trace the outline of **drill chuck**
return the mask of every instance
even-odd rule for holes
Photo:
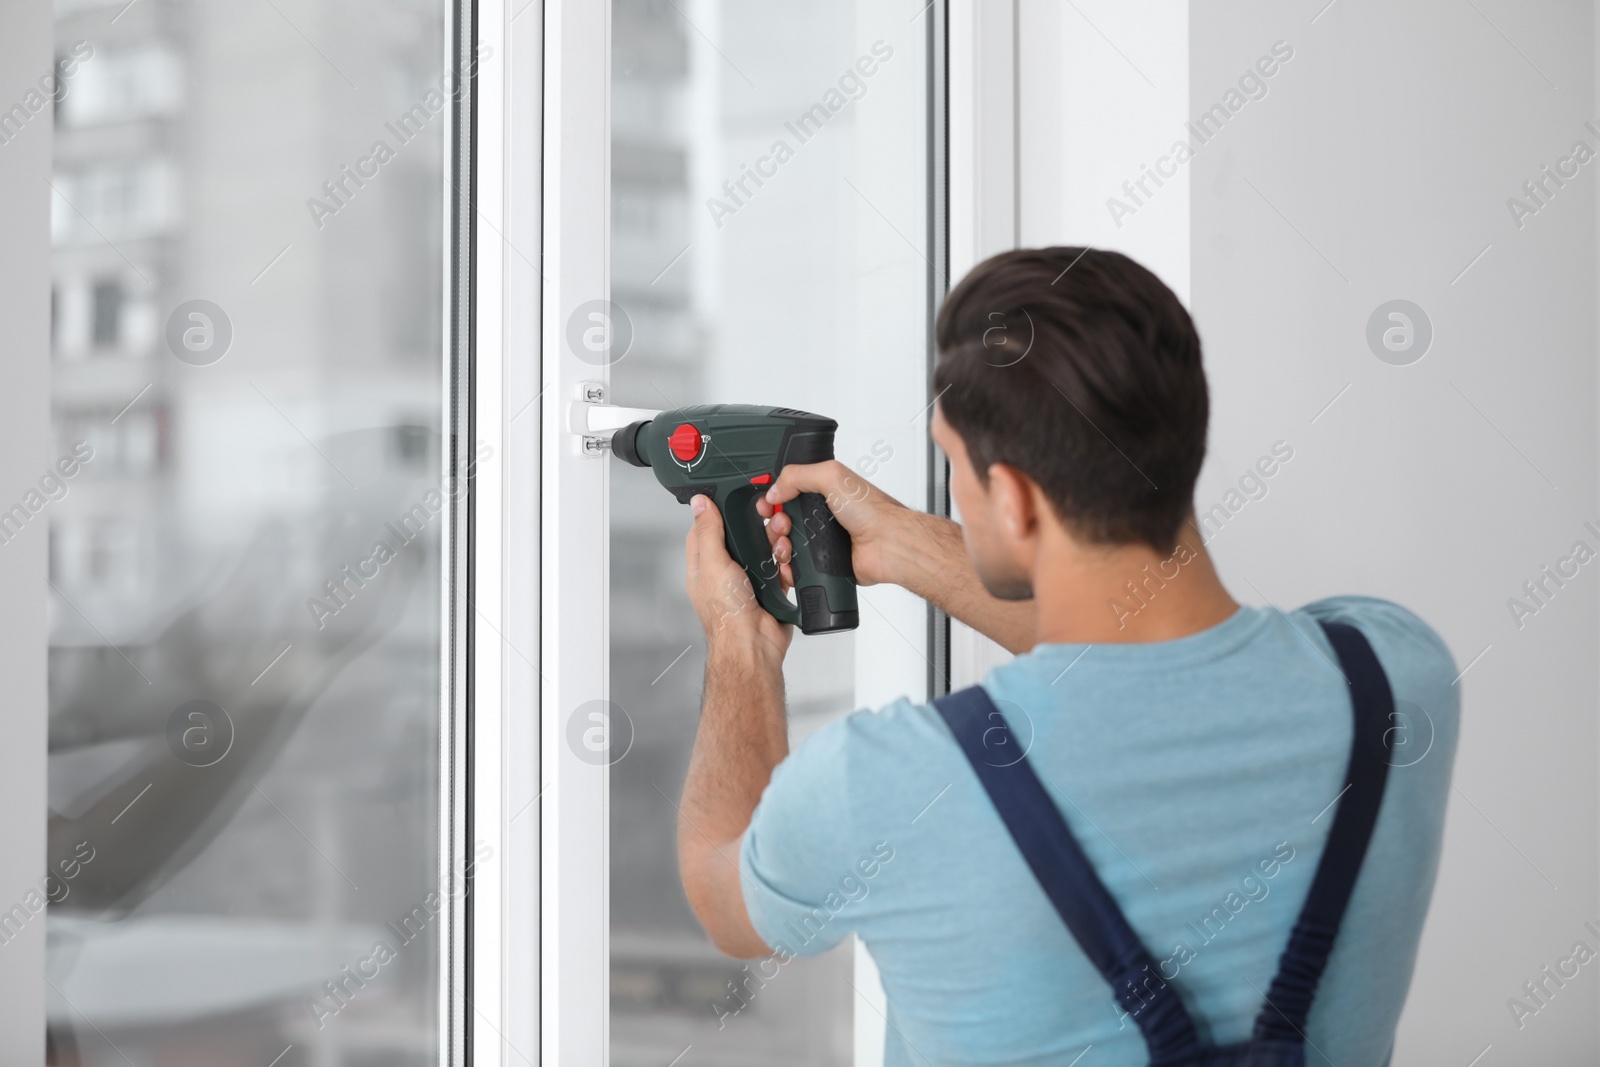
[[[650,467],[650,461],[641,455],[638,449],[638,437],[641,430],[653,420],[641,420],[633,423],[615,432],[612,438],[611,450],[617,456],[631,465],[638,467]]]

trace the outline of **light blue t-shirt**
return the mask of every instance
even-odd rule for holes
[[[1353,725],[1348,690],[1317,619],[1351,623],[1371,642],[1394,691],[1398,713],[1387,740],[1391,769],[1373,841],[1307,1025],[1308,1058],[1350,1067],[1383,1065],[1390,1054],[1436,872],[1458,727],[1459,693],[1450,651],[1426,624],[1394,603],[1343,596],[1288,613],[1246,607],[1212,629],[1164,643],[1041,646],[990,673],[983,686],[1005,714],[1091,863],[1189,1009],[1204,1041],[1218,1045],[1247,1039],[1317,865],[1345,779]],[[753,925],[780,957],[814,955],[856,932],[880,968],[888,1000],[886,1063],[891,1067],[931,1064],[1065,1065],[1092,1044],[1092,1067],[1133,1067],[1147,1063],[1146,1047],[1039,887],[936,709],[903,701],[876,712],[856,712],[816,732],[779,765],[755,813],[740,856],[745,900]]]

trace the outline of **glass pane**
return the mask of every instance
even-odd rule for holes
[[[916,5],[835,0],[811,5],[613,0],[611,297],[632,324],[633,344],[611,368],[611,403],[658,409],[713,402],[763,403],[812,410],[839,420],[836,455],[906,501],[922,504],[927,496],[925,425],[929,275],[927,22]],[[674,818],[698,714],[705,645],[682,588],[683,538],[689,515],[645,470],[611,464],[611,693],[634,724],[634,746],[611,770],[611,1062],[616,1065],[749,1064],[780,1050],[787,1065],[854,1063],[856,1012],[870,1026],[872,1012],[854,994],[856,947],[849,942],[819,960],[791,962],[742,1009],[729,991],[742,966],[717,954],[687,907],[676,872]],[[847,634],[796,638],[786,666],[793,742],[854,707],[926,692],[925,609],[888,591],[863,590],[862,628]]]
[[[440,539],[449,515],[441,491],[445,12],[443,0],[294,0],[220,5],[190,0],[57,0],[59,79],[54,179],[54,469],[38,486],[51,541],[49,1031],[52,1064],[422,1064],[436,1060],[439,991]]]

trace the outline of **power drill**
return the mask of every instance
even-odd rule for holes
[[[782,622],[796,624],[807,635],[853,630],[860,624],[849,534],[834,516],[821,493],[803,493],[790,503],[792,564],[798,607],[785,596],[757,502],[785,465],[813,463],[833,459],[835,420],[790,408],[729,404],[693,406],[658,413],[654,418],[634,422],[614,433],[610,449],[628,464],[651,468],[660,482],[684,505],[697,493],[709,497],[722,512],[727,550],[746,572],[761,607]]]

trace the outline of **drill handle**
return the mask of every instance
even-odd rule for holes
[[[821,493],[802,493],[787,506],[792,522],[789,538],[793,547],[792,567],[798,606],[786,597],[762,520],[755,506],[763,489],[744,485],[727,495],[724,514],[726,542],[731,556],[744,568],[761,606],[781,622],[799,625],[804,634],[845,631],[858,627],[859,616],[849,534],[833,514]]]
[[[728,493],[722,503],[726,547],[730,555],[745,571],[761,607],[781,622],[796,625],[801,622],[800,611],[787,597],[783,591],[779,567],[773,557],[762,518],[756,507],[756,501],[765,490],[742,483]]]

